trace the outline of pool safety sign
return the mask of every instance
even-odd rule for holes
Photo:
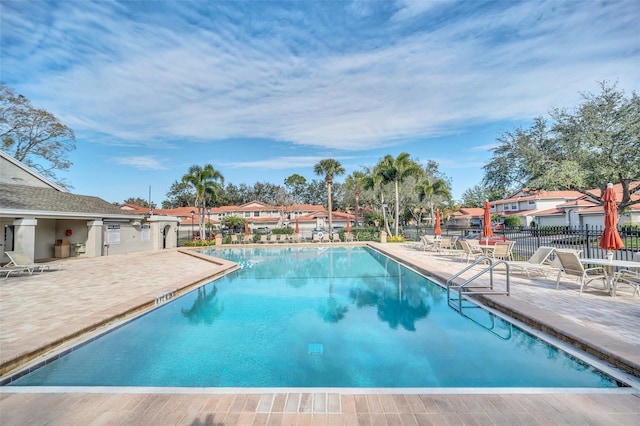
[[[108,245],[119,245],[120,243],[120,225],[119,225],[109,224],[111,225],[107,225],[107,241]]]

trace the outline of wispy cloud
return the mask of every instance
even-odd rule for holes
[[[493,121],[530,119],[552,108],[574,105],[581,91],[596,89],[597,80],[619,81],[622,88],[637,85],[637,8],[633,2],[593,3],[584,4],[557,2],[430,2],[399,0],[391,11],[379,12],[383,5],[349,4],[348,13],[340,11],[341,2],[305,8],[305,3],[247,4],[162,2],[163,16],[147,2],[89,3],[82,9],[72,2],[49,8],[39,2],[32,17],[30,6],[8,4],[3,5],[3,34],[11,43],[3,43],[3,73],[33,100],[54,112],[61,111],[73,129],[106,135],[103,141],[156,147],[159,141],[206,141],[252,137],[341,150],[360,150],[386,146],[412,139],[444,135],[474,124]],[[375,17],[380,21],[379,32],[391,41],[385,43],[364,24]],[[34,76],[29,81],[20,80],[22,73]]]
[[[489,151],[499,146],[498,145],[497,143],[493,143],[491,144],[487,144],[476,146],[471,147],[470,149],[473,151]]]
[[[114,158],[113,162],[120,165],[124,165],[131,166],[138,169],[147,170],[162,170],[168,168],[162,164],[162,163],[152,156],[133,156],[129,157],[122,157]]]

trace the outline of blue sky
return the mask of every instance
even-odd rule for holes
[[[501,133],[524,125],[553,108],[574,107],[581,102],[580,92],[599,93],[599,81],[615,82],[629,94],[640,87],[640,5],[635,1],[299,1],[295,2],[243,1],[238,2],[188,1],[0,1],[1,44],[0,79],[31,100],[35,106],[47,109],[76,132],[77,148],[70,157],[74,163],[69,172],[60,173],[74,188],[74,193],[98,196],[108,201],[122,201],[129,197],[147,197],[151,185],[153,202],[161,204],[169,187],[193,165],[210,163],[224,175],[226,182],[252,184],[257,181],[280,184],[294,172],[314,180],[313,165],[325,157],[339,160],[348,173],[376,163],[383,155],[407,152],[420,161],[435,160],[452,180],[454,197],[459,198],[466,189],[481,182],[483,165],[492,156],[489,150]]]

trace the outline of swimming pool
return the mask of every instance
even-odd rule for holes
[[[210,254],[238,262],[242,269],[205,285],[126,324],[15,380],[11,385],[32,386],[267,387],[617,387],[616,381],[564,352],[481,310],[475,310],[473,321],[448,308],[445,290],[417,273],[368,248],[358,247],[279,247],[212,250]]]

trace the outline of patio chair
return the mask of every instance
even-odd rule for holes
[[[234,235],[231,235],[231,244],[239,244],[238,238],[236,234],[232,234]]]
[[[525,272],[530,279],[532,273],[542,274],[545,278],[548,272],[557,270],[549,264],[549,259],[551,255],[555,250],[555,247],[540,246],[531,256],[527,261],[510,261],[508,262],[511,272]]]
[[[640,296],[640,267],[637,268],[623,269],[615,273],[614,280],[614,293],[617,289],[617,285],[622,282],[623,283],[635,287],[633,295],[636,296]],[[633,261],[640,262],[640,252],[636,252],[633,257]]]
[[[325,242],[329,243],[330,241],[330,237],[329,233],[324,233],[322,236],[321,242]]]
[[[263,244],[266,243],[267,243],[267,235],[261,235],[260,238],[259,243]]]
[[[320,234],[316,233],[315,232],[312,236],[312,242],[320,242]]]
[[[271,243],[276,243],[278,242],[277,237],[275,234],[270,234],[268,237],[268,242]]]
[[[349,232],[345,232],[345,242],[353,242],[354,240],[354,238],[353,233]]]
[[[462,248],[461,257],[465,258],[468,264],[473,257],[474,260],[482,256],[483,256],[483,252],[480,248],[476,247],[475,248],[467,241],[462,238],[459,242]]]
[[[514,244],[515,246],[515,241],[508,241],[506,242],[496,242],[492,251],[491,256],[493,259],[499,259],[507,261],[512,259],[512,251]]]
[[[40,272],[50,269],[49,265],[43,264],[37,264],[24,253],[21,251],[6,251],[5,254],[9,257],[10,261],[5,267],[15,267],[19,268],[28,269],[31,273],[36,272]]]
[[[299,233],[295,233],[292,235],[291,242],[294,243],[299,243],[301,242],[301,238]]]
[[[561,266],[557,276],[556,285],[556,289],[558,289],[561,276],[563,273],[569,275],[577,277],[578,282],[580,285],[580,295],[586,286],[592,281],[598,279],[602,279],[604,289],[608,287],[606,270],[600,266],[589,268],[584,267],[575,251],[556,250],[555,252],[556,258]]]
[[[333,233],[332,236],[332,241],[338,243],[336,242],[341,242],[341,240],[339,234],[340,233]]]

